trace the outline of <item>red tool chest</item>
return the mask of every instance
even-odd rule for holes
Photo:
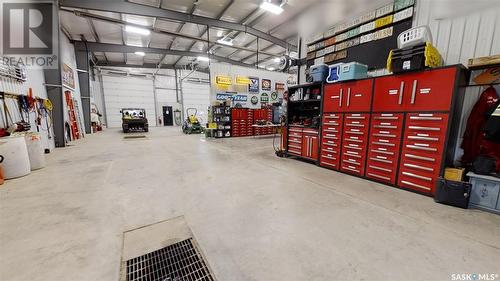
[[[253,136],[253,126],[252,128],[253,120],[253,110],[249,109],[239,108],[233,108],[231,112],[232,126],[232,137]]]
[[[326,167],[361,176],[364,174],[369,127],[371,102],[373,83],[373,79],[366,79],[357,81],[326,85],[325,89],[323,109],[322,134],[320,165]]]
[[[294,126],[290,126],[289,128],[288,141],[288,153],[294,155],[298,156],[302,156],[302,152],[303,144],[302,146],[303,134],[303,129],[302,127]]]
[[[319,135],[317,130],[308,128],[304,128],[302,134],[303,134],[302,143],[302,157],[308,158],[312,160],[317,160],[318,158],[319,139]]]
[[[262,120],[271,122],[272,120],[272,110],[270,109],[253,109],[254,113],[253,124],[256,124],[257,121],[261,121]],[[254,128],[254,135],[268,135],[273,133],[273,128]]]

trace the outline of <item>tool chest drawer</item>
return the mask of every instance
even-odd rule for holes
[[[366,156],[366,151],[368,144],[368,135],[370,118],[370,114],[345,114],[344,119],[344,124],[342,140],[341,170],[351,174],[355,174],[360,176],[364,175]]]
[[[320,165],[327,168],[338,170],[339,165],[340,161],[340,147],[342,140],[342,131],[343,115],[336,113],[327,113],[323,115],[322,130],[321,140],[320,157]]]
[[[448,123],[448,114],[440,113],[408,113],[406,117],[406,127],[404,133],[398,184],[402,187],[433,195],[437,178],[439,177],[441,169]]]
[[[366,177],[379,181],[395,185],[397,172],[400,149],[400,145],[402,133],[402,128],[404,116],[402,113],[393,114],[391,113],[377,113],[372,115],[371,124],[366,173]]]

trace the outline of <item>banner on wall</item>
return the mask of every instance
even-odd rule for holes
[[[259,78],[253,77],[249,77],[250,82],[249,85],[248,91],[251,93],[258,93],[259,91]]]
[[[241,76],[237,76],[236,79],[236,84],[243,85],[250,85],[251,82],[249,78]]]
[[[271,89],[271,80],[267,79],[262,79],[262,90],[265,91],[270,91]]]
[[[75,82],[73,69],[66,64],[63,64],[62,69],[62,84],[67,87],[73,89],[75,89]]]
[[[220,76],[216,76],[216,84],[226,86],[228,86],[232,84],[232,80],[230,76],[226,76],[218,75]]]

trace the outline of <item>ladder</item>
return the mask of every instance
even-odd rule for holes
[[[73,99],[74,108],[76,117],[77,117],[78,123],[79,132],[80,136],[85,137],[84,132],[84,125],[82,122],[79,108],[79,104],[77,100],[75,99]]]
[[[66,102],[68,109],[68,113],[70,126],[72,139],[75,140],[80,138],[80,134],[76,117],[75,113],[73,100],[70,91],[65,91],[65,96]]]

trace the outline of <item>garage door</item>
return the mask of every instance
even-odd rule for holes
[[[103,76],[103,84],[107,119],[109,128],[117,127],[121,127],[121,115],[120,110],[123,108],[144,108],[150,125],[151,126],[155,125],[154,106],[153,81],[149,79],[147,79],[128,77]]]

